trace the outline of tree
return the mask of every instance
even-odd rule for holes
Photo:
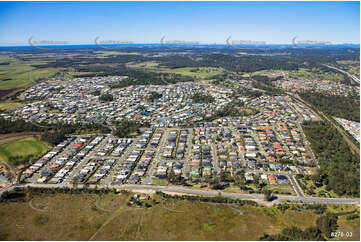
[[[223,189],[227,186],[226,185],[221,183],[219,177],[215,177],[215,178],[209,180],[209,187],[213,188],[211,189],[219,190]]]
[[[265,189],[264,192],[264,197],[265,201],[271,201],[273,197],[272,195],[272,191],[267,189]]]
[[[235,175],[235,184],[239,186],[244,186],[246,183],[245,174],[243,170],[242,171]]]
[[[223,182],[227,181],[227,175],[225,171],[221,170],[220,175],[220,181]]]
[[[158,99],[162,97],[162,94],[160,94],[156,92],[151,92],[151,93],[148,99],[148,102],[153,102]]]
[[[106,102],[113,101],[113,97],[112,94],[102,94],[99,98],[99,100]]]
[[[359,173],[359,156],[353,153],[343,138],[334,127],[327,122],[304,122],[303,127],[307,138],[311,143],[311,147],[315,154],[319,162],[321,168],[319,173],[314,174],[311,178],[314,182],[316,186],[326,185],[326,189],[334,191],[338,195],[348,195],[359,196],[359,188],[360,184]]]
[[[258,187],[259,190],[261,190],[268,185],[263,181],[259,183],[257,187]]]
[[[262,236],[258,240],[265,241],[325,241],[324,237],[322,235],[321,231],[315,227],[309,227],[303,231],[297,227],[293,226],[293,227],[284,228],[281,232],[280,234],[270,235],[266,233]]]
[[[142,123],[134,121],[126,120],[122,120],[122,121],[116,124],[116,128],[115,135],[121,138],[126,137],[130,137],[132,133],[137,132],[140,130],[138,129],[144,126],[146,127],[149,125],[146,123],[142,124]]]
[[[33,125],[31,122],[25,122],[24,120],[20,120],[12,121],[1,118],[0,119],[0,134],[4,134],[11,133],[29,131],[42,131],[45,129],[44,128]]]
[[[198,93],[197,93],[192,96],[193,103],[211,103],[215,101],[214,97],[208,94]]]
[[[174,169],[170,169],[170,171],[169,171],[167,176],[168,180],[171,184],[185,184],[185,180],[181,175],[181,174],[176,175],[174,171],[172,170]]]
[[[300,93],[301,98],[312,104],[315,108],[324,112],[330,115],[358,122],[360,122],[360,97],[358,96],[356,97],[336,95],[327,95],[319,93],[314,93],[309,92],[305,93]]]
[[[259,176],[255,175],[254,178],[253,182],[257,187],[259,184]]]
[[[333,214],[334,213],[327,212],[326,215],[319,217],[316,222],[317,224],[318,229],[329,238],[331,238],[331,232],[332,232],[336,231],[338,227],[337,222],[338,218],[337,215]]]
[[[99,96],[101,94],[100,90],[96,90],[96,91],[90,93],[95,96]]]

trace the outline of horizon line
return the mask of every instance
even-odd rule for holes
[[[273,46],[278,45],[301,46],[326,46],[349,45],[360,45],[360,42],[354,43],[357,41],[348,41],[350,42],[334,43],[313,43],[315,44],[307,43],[299,43],[295,44],[287,42],[287,43],[263,43],[259,44],[255,43],[230,44],[226,43],[167,43],[153,42],[135,43],[137,42],[131,43],[107,44],[82,43],[57,44],[38,45],[20,44],[3,44],[5,45],[0,44],[0,47],[31,47],[35,48],[40,47],[46,47],[53,48],[57,47],[78,46],[95,46],[100,48],[103,46],[120,46],[143,45],[158,45],[166,47],[167,46],[182,46],[186,47],[186,46],[190,47],[199,46],[230,46],[228,47],[237,46]]]

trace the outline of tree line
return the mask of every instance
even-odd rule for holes
[[[316,186],[326,185],[326,190],[332,190],[338,195],[346,195],[359,197],[360,182],[359,178],[360,174],[359,165],[360,160],[358,155],[352,152],[348,145],[334,127],[324,122],[305,122],[303,126],[305,133],[318,160],[320,167],[320,172],[316,174],[312,177]]]
[[[104,133],[109,133],[110,129],[99,124],[71,124],[59,123],[55,124],[50,128],[37,126],[31,123],[32,122],[27,122],[23,120],[17,120],[13,121],[0,118],[0,134],[16,133],[21,132],[42,132],[41,139],[46,142],[50,144],[55,145],[63,141],[66,137],[68,135],[76,133],[88,132],[92,132],[97,133],[97,132]]]
[[[114,188],[99,188],[91,189],[87,187],[80,188],[58,187],[51,188],[41,187],[26,187],[22,188],[16,188],[11,191],[5,191],[0,198],[0,202],[20,202],[18,201],[26,202],[30,197],[34,195],[49,194],[56,194],[60,193],[65,194],[107,194],[111,193],[115,194],[119,193],[126,194],[130,194],[130,192],[126,190],[118,190]]]
[[[111,94],[105,94],[107,93],[103,94],[99,97],[99,101],[100,100],[104,102],[108,102],[113,101],[113,95]]]
[[[276,80],[282,77],[274,78],[270,78],[266,76],[258,75],[254,75],[256,76],[252,76],[253,81],[252,84],[253,87],[256,88],[260,89],[265,91],[265,94],[271,95],[283,95],[284,93],[284,91],[280,88],[277,87],[272,84],[272,81]]]
[[[64,124],[58,123],[57,125],[51,128],[51,130],[47,130],[42,134],[41,139],[46,142],[50,144],[55,145],[61,142],[66,139],[66,137],[72,134],[79,133],[110,133],[110,129],[106,127],[99,124]]]
[[[151,92],[151,93],[147,100],[149,102],[153,102],[161,98],[162,98],[162,94],[155,92]]]
[[[194,94],[191,98],[194,104],[195,103],[213,103],[215,100],[215,98],[209,94],[205,94],[198,92]]]
[[[359,96],[354,97],[350,96],[329,95],[318,93],[313,93],[307,92],[309,93],[299,93],[300,97],[314,106],[315,108],[320,110],[331,116],[342,118],[353,121],[360,122],[360,101]]]
[[[149,127],[149,124],[147,123],[141,123],[136,121],[128,120],[123,120],[121,121],[116,123],[116,130],[114,135],[115,135],[121,138],[131,137],[133,133],[139,133],[139,129],[143,127]]]
[[[197,201],[205,202],[224,203],[233,203],[241,205],[259,206],[258,205],[258,203],[254,201],[250,200],[245,200],[228,198],[220,196],[211,197],[207,197],[194,195],[191,196],[187,195],[172,195],[158,191],[155,194],[160,195],[164,198],[170,198],[182,200],[186,200]]]
[[[284,228],[279,234],[271,235],[266,233],[258,239],[264,241],[326,241],[326,238],[332,238],[332,232],[336,231],[338,227],[337,221],[338,215],[328,212],[326,214],[319,217],[316,221],[316,226],[312,226],[307,228],[303,230],[295,226]]]
[[[33,125],[31,122],[27,122],[23,120],[17,120],[13,121],[6,119],[0,118],[0,134],[4,134],[22,132],[35,132],[42,131],[45,129],[44,128]]]

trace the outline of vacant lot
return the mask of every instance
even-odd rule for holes
[[[27,194],[26,201],[0,203],[0,237],[4,240],[86,240],[90,239],[95,240],[257,240],[264,232],[271,233],[278,233],[283,227],[295,225],[303,229],[314,224],[318,215],[312,213],[289,210],[283,213],[275,207],[232,206],[231,208],[225,204],[202,203],[198,201],[194,201],[170,199],[165,200],[154,193],[150,202],[153,206],[149,208],[128,207],[127,203],[131,195],[119,194],[96,195],[92,194],[79,194],[31,195]],[[358,228],[354,226],[358,221],[351,223],[345,220],[341,227],[353,231],[356,236],[352,239],[357,240],[359,235]],[[242,212],[242,215],[235,212],[234,208]],[[29,205],[30,200],[32,209]]]
[[[16,164],[14,163],[25,161],[31,157],[36,157],[41,155],[47,152],[48,150],[47,146],[42,142],[36,138],[32,137],[28,137],[30,138],[26,138],[11,142],[0,146],[0,160],[7,162],[11,164]]]
[[[296,196],[296,194],[294,190],[291,185],[287,184],[288,185],[272,184],[267,183],[267,184],[264,188],[264,189],[271,190],[274,195],[281,194],[285,195]],[[233,185],[224,189],[224,192],[238,193],[243,194],[251,194],[249,193],[256,194],[263,194],[263,191],[259,190],[254,184],[249,184],[247,187],[251,190],[241,190],[239,186]],[[199,184],[194,188],[200,189],[200,188]]]

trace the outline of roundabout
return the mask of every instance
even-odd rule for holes
[[[34,210],[40,212],[49,212],[50,210],[50,203],[49,201],[43,202],[35,201],[34,203],[34,199],[31,199],[29,202],[29,207]]]
[[[100,197],[100,198],[96,200],[94,204],[97,209],[101,211],[111,213],[119,210],[122,203],[119,198],[106,196],[104,197]]]
[[[166,205],[169,205],[174,207],[175,205],[174,201],[173,201],[170,203],[168,203],[170,201],[166,200],[167,203],[165,204],[163,199],[162,201],[161,201],[162,208],[168,211],[178,213],[183,213],[186,211],[177,210],[166,207]]]

